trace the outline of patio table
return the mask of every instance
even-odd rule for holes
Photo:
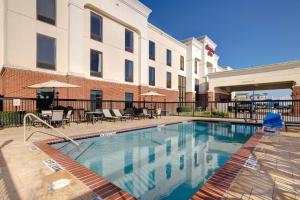
[[[87,111],[89,112],[85,112],[86,118],[88,123],[91,122],[93,123],[91,124],[94,124],[96,120],[100,119],[101,123],[102,122],[103,116],[103,112],[95,111]]]

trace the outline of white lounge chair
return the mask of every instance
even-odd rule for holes
[[[113,120],[114,121],[120,119],[119,117],[113,116],[111,114],[109,110],[107,109],[103,109],[103,112],[102,110],[104,117],[104,119]]]
[[[132,119],[132,117],[127,115],[122,115],[119,109],[114,109],[112,110],[115,116],[121,118],[119,119],[124,119],[124,120],[128,119]]]

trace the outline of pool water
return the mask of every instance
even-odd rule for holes
[[[141,200],[187,200],[215,173],[223,166],[233,153],[237,151],[243,143],[247,141],[251,135],[255,133],[260,126],[222,122],[207,122],[195,121],[145,129],[137,130],[105,137],[97,137],[78,140],[81,147],[80,151],[76,151],[73,145],[69,143],[63,143],[51,144],[62,153],[77,161],[93,171]]]

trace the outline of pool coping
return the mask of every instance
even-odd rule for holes
[[[79,180],[98,196],[103,199],[116,200],[133,200],[138,199],[115,185],[78,162],[61,153],[50,145],[51,144],[67,141],[63,138],[58,139],[54,138],[53,139],[49,139],[33,142],[34,145],[49,156],[64,168],[68,172],[77,179]],[[222,167],[212,176],[205,183],[191,198],[192,200],[207,199],[221,199],[234,181],[242,167],[262,136],[262,132],[258,131],[254,135],[250,137],[248,141],[240,147]],[[102,131],[97,133],[85,134],[70,137],[75,140],[96,137],[107,137],[111,135],[120,134],[130,131],[140,130],[144,129],[183,123],[196,121],[219,122],[226,122],[244,124],[258,124],[260,123],[255,123],[231,121],[222,121],[206,119],[193,119],[189,120],[169,123],[160,123],[153,125],[149,125],[132,128],[120,129],[113,131]]]

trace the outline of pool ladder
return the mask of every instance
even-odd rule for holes
[[[34,117],[34,119],[41,123],[50,128],[58,134],[64,136],[62,137],[68,140],[74,144],[75,146],[79,147],[79,143],[78,143],[71,138],[66,135],[60,131],[56,129],[51,125],[48,123],[44,121],[40,118],[34,114],[32,113],[28,113],[24,116],[23,121],[24,138],[24,143],[26,143],[26,121],[27,123],[26,119],[29,118],[31,121]]]

